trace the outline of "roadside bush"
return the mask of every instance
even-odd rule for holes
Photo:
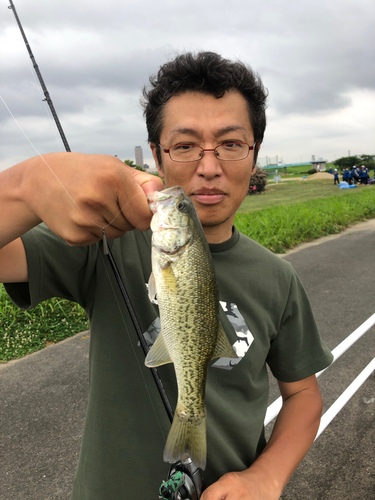
[[[256,168],[255,173],[251,176],[248,194],[254,194],[264,192],[267,182],[267,172],[261,168],[257,167]],[[256,189],[253,188],[255,187]]]
[[[307,171],[308,176],[309,175],[315,174],[317,171],[315,168],[313,168]]]

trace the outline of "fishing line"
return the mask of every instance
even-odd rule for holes
[[[132,322],[135,329],[144,352],[147,353],[147,345],[145,348],[145,340],[130,300],[118,269],[106,241],[105,228],[112,224],[113,222],[131,201],[137,196],[143,194],[141,192],[131,198],[123,208],[119,206],[120,210],[110,222],[104,226],[98,224],[90,219],[77,204],[63,183],[59,178],[45,159],[35,147],[14,116],[5,102],[1,95],[0,97],[6,108],[29,143],[39,156],[58,182],[75,206],[83,213],[84,217],[94,225],[102,229],[103,250],[105,255],[108,255],[109,261],[127,307]],[[70,147],[67,141],[51,99],[35,60],[13,3],[12,0],[9,0],[10,4],[8,8],[12,9],[23,38],[44,93],[62,140],[67,152],[71,151]],[[172,423],[173,413],[166,393],[156,368],[152,368],[151,370],[158,389],[169,418]],[[138,366],[160,429],[164,439],[165,437],[155,407],[153,404],[149,390],[141,368],[138,359],[137,360]],[[125,321],[123,314],[114,291],[105,265],[104,265],[120,314],[123,323],[127,331],[134,355],[137,358],[137,354],[134,349]],[[102,257],[99,248],[99,255]]]
[[[79,207],[62,182],[42,155],[37,149],[31,141],[15,117],[10,109],[1,95],[0,96],[1,100],[13,119],[20,130],[31,146],[42,160],[59,183],[75,206],[76,206],[89,221],[96,226],[101,229],[106,228],[112,224],[115,220],[123,211],[127,206],[127,205],[133,201],[135,197],[139,196],[143,193],[139,193],[135,195],[122,207],[112,220],[105,225],[98,224],[85,214],[83,210]]]
[[[27,135],[13,114],[1,95],[0,98],[13,119],[26,139],[55,177],[76,207],[81,211],[88,220],[98,227],[102,229],[102,233],[103,249],[108,256],[113,269],[121,291],[128,308],[129,313],[133,321],[133,325],[138,335],[140,343],[144,340],[142,332],[138,333],[139,327],[139,323],[136,317],[134,319],[135,314],[130,301],[129,297],[124,296],[124,291],[127,296],[127,294],[120,275],[109,248],[108,249],[105,233],[105,228],[109,226],[135,197],[142,195],[140,193],[132,197],[119,212],[112,221],[105,226],[101,226],[93,221],[82,211],[56,174],[42,155],[37,149]],[[118,300],[105,264],[102,253],[98,252],[102,260],[107,277],[109,282],[123,323],[127,332],[134,355],[152,407],[162,435],[164,439],[166,438],[154,404],[140,364],[129,332],[125,320],[120,304]],[[173,411],[171,407],[160,378],[155,368],[150,368],[162,399],[170,421],[173,419]]]

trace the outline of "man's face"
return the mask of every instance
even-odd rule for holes
[[[166,187],[181,185],[193,201],[209,242],[219,242],[230,238],[235,214],[247,193],[253,168],[253,157],[254,153],[251,149],[246,159],[234,161],[224,161],[217,159],[213,151],[206,151],[201,160],[188,163],[180,163],[171,160],[168,153],[161,152],[163,165],[158,165],[154,143],[151,146],[160,176],[164,178]],[[235,91],[229,91],[220,99],[197,92],[188,92],[171,98],[165,106],[162,132],[160,138],[160,144],[165,149],[180,143],[196,144],[205,149],[212,149],[225,141],[241,141],[253,146],[254,142],[253,132],[250,122],[247,104],[243,96]]]

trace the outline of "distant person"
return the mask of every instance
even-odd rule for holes
[[[359,179],[358,180],[359,184],[363,185],[361,184],[363,184],[362,175],[362,169],[363,168],[359,167],[357,169]]]
[[[344,182],[348,182],[348,170],[349,169],[345,168],[343,170],[343,180]]]
[[[366,166],[362,165],[363,178],[365,186],[366,185],[368,185],[368,182],[370,177],[369,173],[369,169]]]
[[[334,171],[334,185],[336,185],[336,183],[339,184],[339,176],[338,171],[336,168]]]
[[[359,176],[360,174],[360,179],[361,185],[366,185],[368,184],[367,179],[367,171],[366,173],[365,168],[363,165],[360,167],[360,171]]]
[[[347,176],[348,180],[347,181],[349,185],[352,185],[353,181],[352,174],[351,170],[347,169],[346,168],[347,172]]]
[[[355,186],[358,182],[358,174],[356,170],[356,168],[354,165],[351,170],[351,177],[352,175],[353,184],[355,184]]]

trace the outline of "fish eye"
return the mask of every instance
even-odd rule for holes
[[[177,207],[179,211],[183,212],[184,211],[186,210],[187,206],[186,202],[183,201],[179,203]]]

